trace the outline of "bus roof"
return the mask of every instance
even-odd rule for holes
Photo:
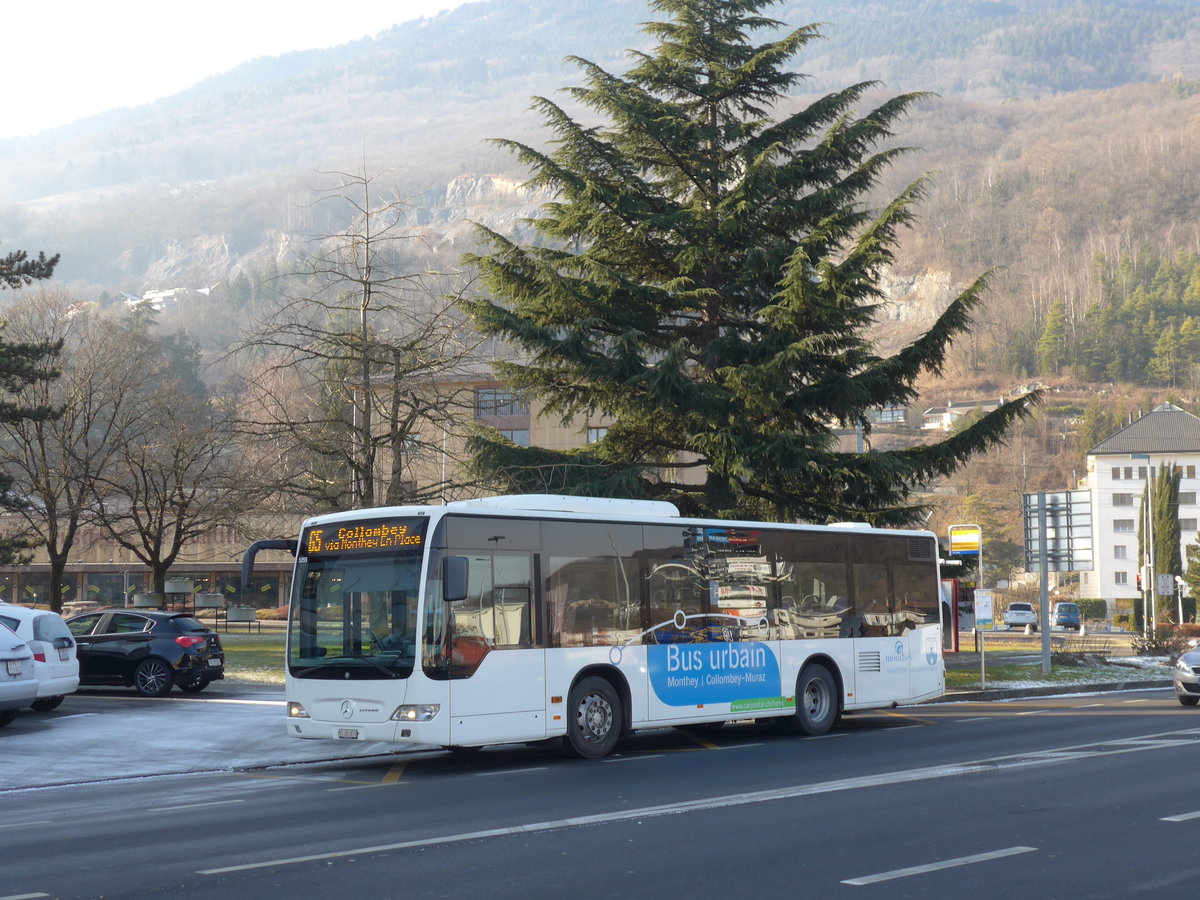
[[[678,518],[680,514],[676,506],[670,502],[625,499],[554,495],[525,494],[521,495],[505,495],[451,502],[445,505],[450,509],[485,509],[546,511],[651,517]]]
[[[834,529],[851,532],[903,534],[936,539],[936,535],[924,529],[880,528],[861,522],[820,525],[804,523],[773,523],[742,520],[707,519],[700,517],[682,517],[675,505],[664,501],[656,501],[559,495],[522,494],[495,496],[449,502],[439,506],[403,506],[355,509],[309,517],[303,524],[304,529],[316,525],[360,520],[372,516],[429,516],[435,519],[447,514],[504,516],[508,515],[536,517],[542,513],[554,518],[582,515],[597,520],[607,519],[621,521],[678,520],[690,526],[721,528],[755,528],[768,527],[789,530],[825,530]]]

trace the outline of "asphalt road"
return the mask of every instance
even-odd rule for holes
[[[249,753],[230,752],[224,770],[7,791],[0,806],[4,846],[0,899],[15,897],[499,897],[822,896],[944,897],[968,889],[974,898],[1187,895],[1200,887],[1200,800],[1191,789],[1200,741],[1200,711],[1181,708],[1168,688],[1115,694],[934,705],[850,716],[830,735],[813,739],[779,737],[750,725],[729,726],[714,735],[665,730],[634,736],[609,760],[573,761],[546,747],[489,748],[466,757],[435,751],[400,754],[366,747],[358,758],[243,764]],[[88,711],[65,711],[17,738],[21,744],[38,735],[46,759],[72,734],[134,714],[137,728],[103,725],[106,746],[95,749],[110,760],[137,759],[149,715],[159,729],[218,737],[281,714],[269,705],[234,705],[215,695],[205,703],[142,702],[112,692],[73,699]],[[196,749],[180,741],[174,750],[185,758]],[[10,734],[0,734],[6,758]]]

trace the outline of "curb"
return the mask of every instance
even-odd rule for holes
[[[970,701],[988,701],[1072,694],[1127,691],[1143,689],[1169,688],[1173,686],[1173,680],[1149,680],[1100,683],[1082,683],[1069,685],[990,689],[974,691],[949,691],[940,697],[925,702],[925,704]]]

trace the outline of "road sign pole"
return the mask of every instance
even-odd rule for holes
[[[1039,567],[1042,634],[1042,670],[1045,675],[1051,673],[1049,614],[1048,570],[1049,566],[1048,555],[1046,499],[1045,492],[1038,492],[1038,521],[1040,556]]]

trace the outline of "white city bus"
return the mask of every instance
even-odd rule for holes
[[[794,733],[824,734],[844,711],[894,706],[939,696],[944,690],[936,536],[929,532],[876,529],[856,524],[824,527],[682,518],[669,503],[530,495],[495,497],[436,506],[368,509],[310,518],[299,535],[286,650],[287,733],[298,738],[390,742],[470,749],[494,743],[560,740],[570,754],[594,758],[610,753],[621,734],[652,727],[706,725],[753,718]]]

